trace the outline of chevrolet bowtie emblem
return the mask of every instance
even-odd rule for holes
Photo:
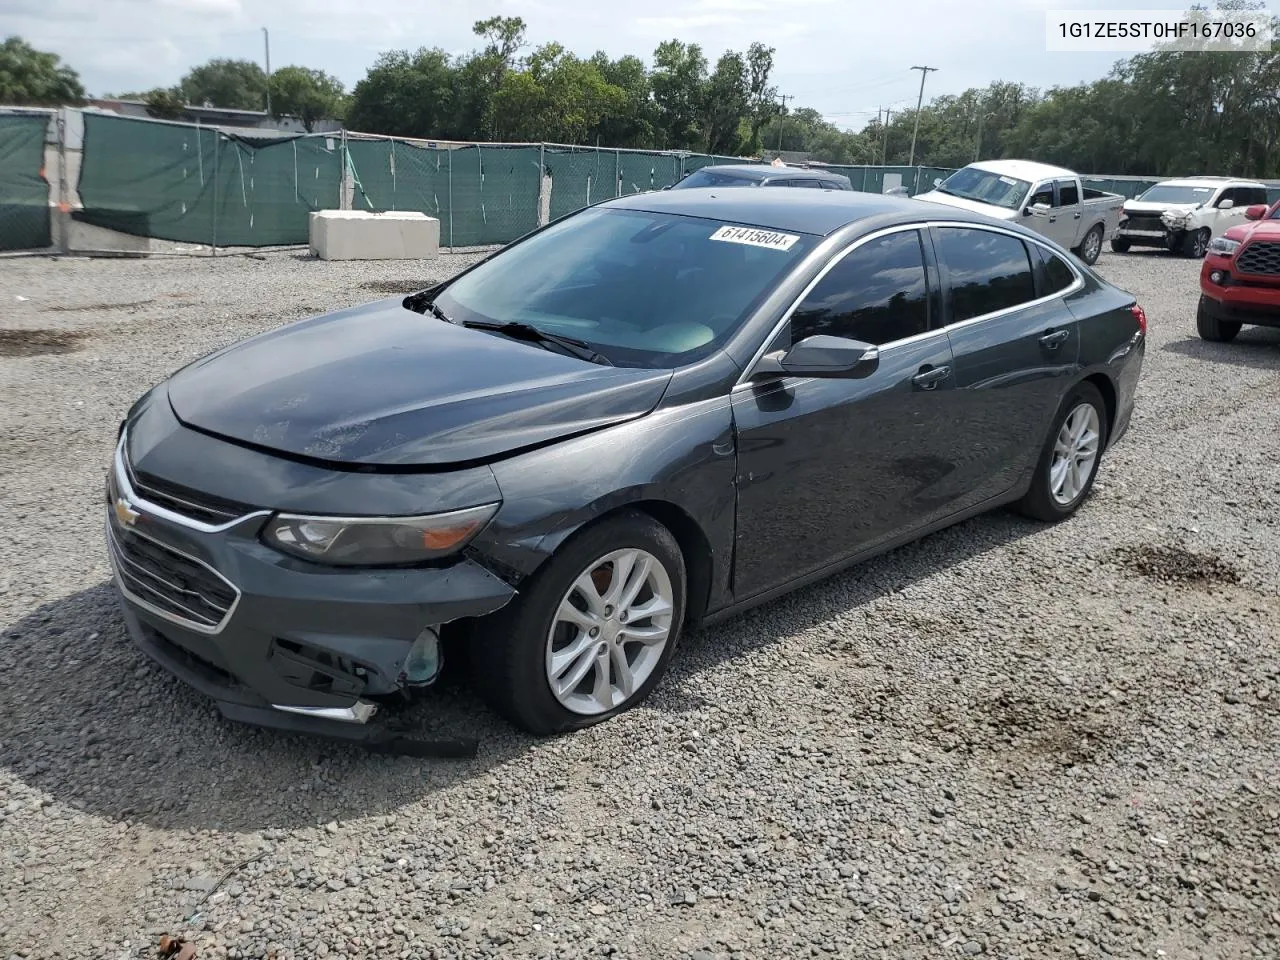
[[[113,505],[116,517],[120,524],[126,526],[132,526],[139,518],[141,514],[133,509],[127,501],[121,498],[117,498]]]

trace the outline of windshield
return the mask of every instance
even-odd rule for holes
[[[709,219],[598,207],[574,215],[491,258],[444,288],[434,301],[453,321],[521,322],[547,332],[582,340],[618,366],[671,368],[707,356],[736,331],[749,312],[818,241],[817,237],[740,227]]]
[[[937,189],[945,193],[1009,209],[1018,209],[1030,188],[1029,182],[967,166],[959,170],[941,184]]]
[[[758,186],[760,182],[756,179],[733,174],[714,172],[708,168],[703,168],[691,174],[676,185],[682,188],[689,188],[723,186],[743,187]]]
[[[1199,204],[1208,201],[1213,193],[1213,188],[1207,187],[1157,185],[1152,187],[1138,197],[1138,201],[1145,202],[1183,204]]]

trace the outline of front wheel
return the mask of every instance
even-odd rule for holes
[[[1110,245],[1113,252],[1123,254],[1129,252],[1131,248],[1131,244],[1129,240],[1117,237],[1110,240]]]
[[[626,510],[576,534],[524,585],[519,596],[481,625],[470,660],[475,685],[493,709],[527,732],[544,735],[582,728],[612,717],[642,702],[663,676],[679,639],[685,611],[686,570],[683,555],[669,530],[644,513]]]
[[[1107,433],[1107,416],[1105,403],[1099,390],[1089,382],[1082,382],[1073,388],[1061,404],[1044,446],[1029,491],[1016,506],[1023,514],[1047,522],[1056,522],[1071,516],[1085,499],[1092,488],[1101,454],[1105,446]]]
[[[1204,340],[1211,342],[1229,342],[1237,336],[1242,326],[1241,322],[1223,321],[1214,316],[1209,310],[1205,298],[1202,294],[1198,303],[1196,319],[1198,335]]]
[[[1201,259],[1205,256],[1210,239],[1210,232],[1206,227],[1184,235],[1181,245],[1181,249],[1184,256],[1194,259]]]
[[[1094,265],[1100,256],[1102,246],[1103,230],[1101,225],[1096,225],[1086,234],[1078,249],[1078,255],[1083,262],[1090,266]]]

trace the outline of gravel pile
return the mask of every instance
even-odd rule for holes
[[[1248,330],[1231,346],[1194,338],[1197,263],[1158,255],[1103,256],[1100,271],[1140,297],[1152,323],[1145,375],[1130,436],[1105,459],[1094,496],[1073,521],[1049,529],[1005,513],[976,519],[688,639],[666,682],[647,706],[572,738],[535,742],[493,719],[460,681],[447,680],[422,716],[429,726],[483,739],[477,761],[436,762],[378,756],[225,723],[205,700],[151,666],[128,642],[107,583],[99,501],[116,425],[134,397],[178,366],[228,342],[302,316],[419,287],[470,262],[464,255],[421,264],[324,264],[277,252],[260,258],[0,261],[0,780],[0,958],[150,958],[162,933],[192,938],[203,957],[533,958],[1064,957],[1273,958],[1280,955],[1280,529],[1280,331]]]

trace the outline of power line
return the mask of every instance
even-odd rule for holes
[[[908,166],[913,166],[920,115],[922,105],[925,80],[928,72],[935,71],[939,69],[927,66],[914,66],[910,69],[921,71],[921,81],[915,117],[910,154],[909,162]]]

